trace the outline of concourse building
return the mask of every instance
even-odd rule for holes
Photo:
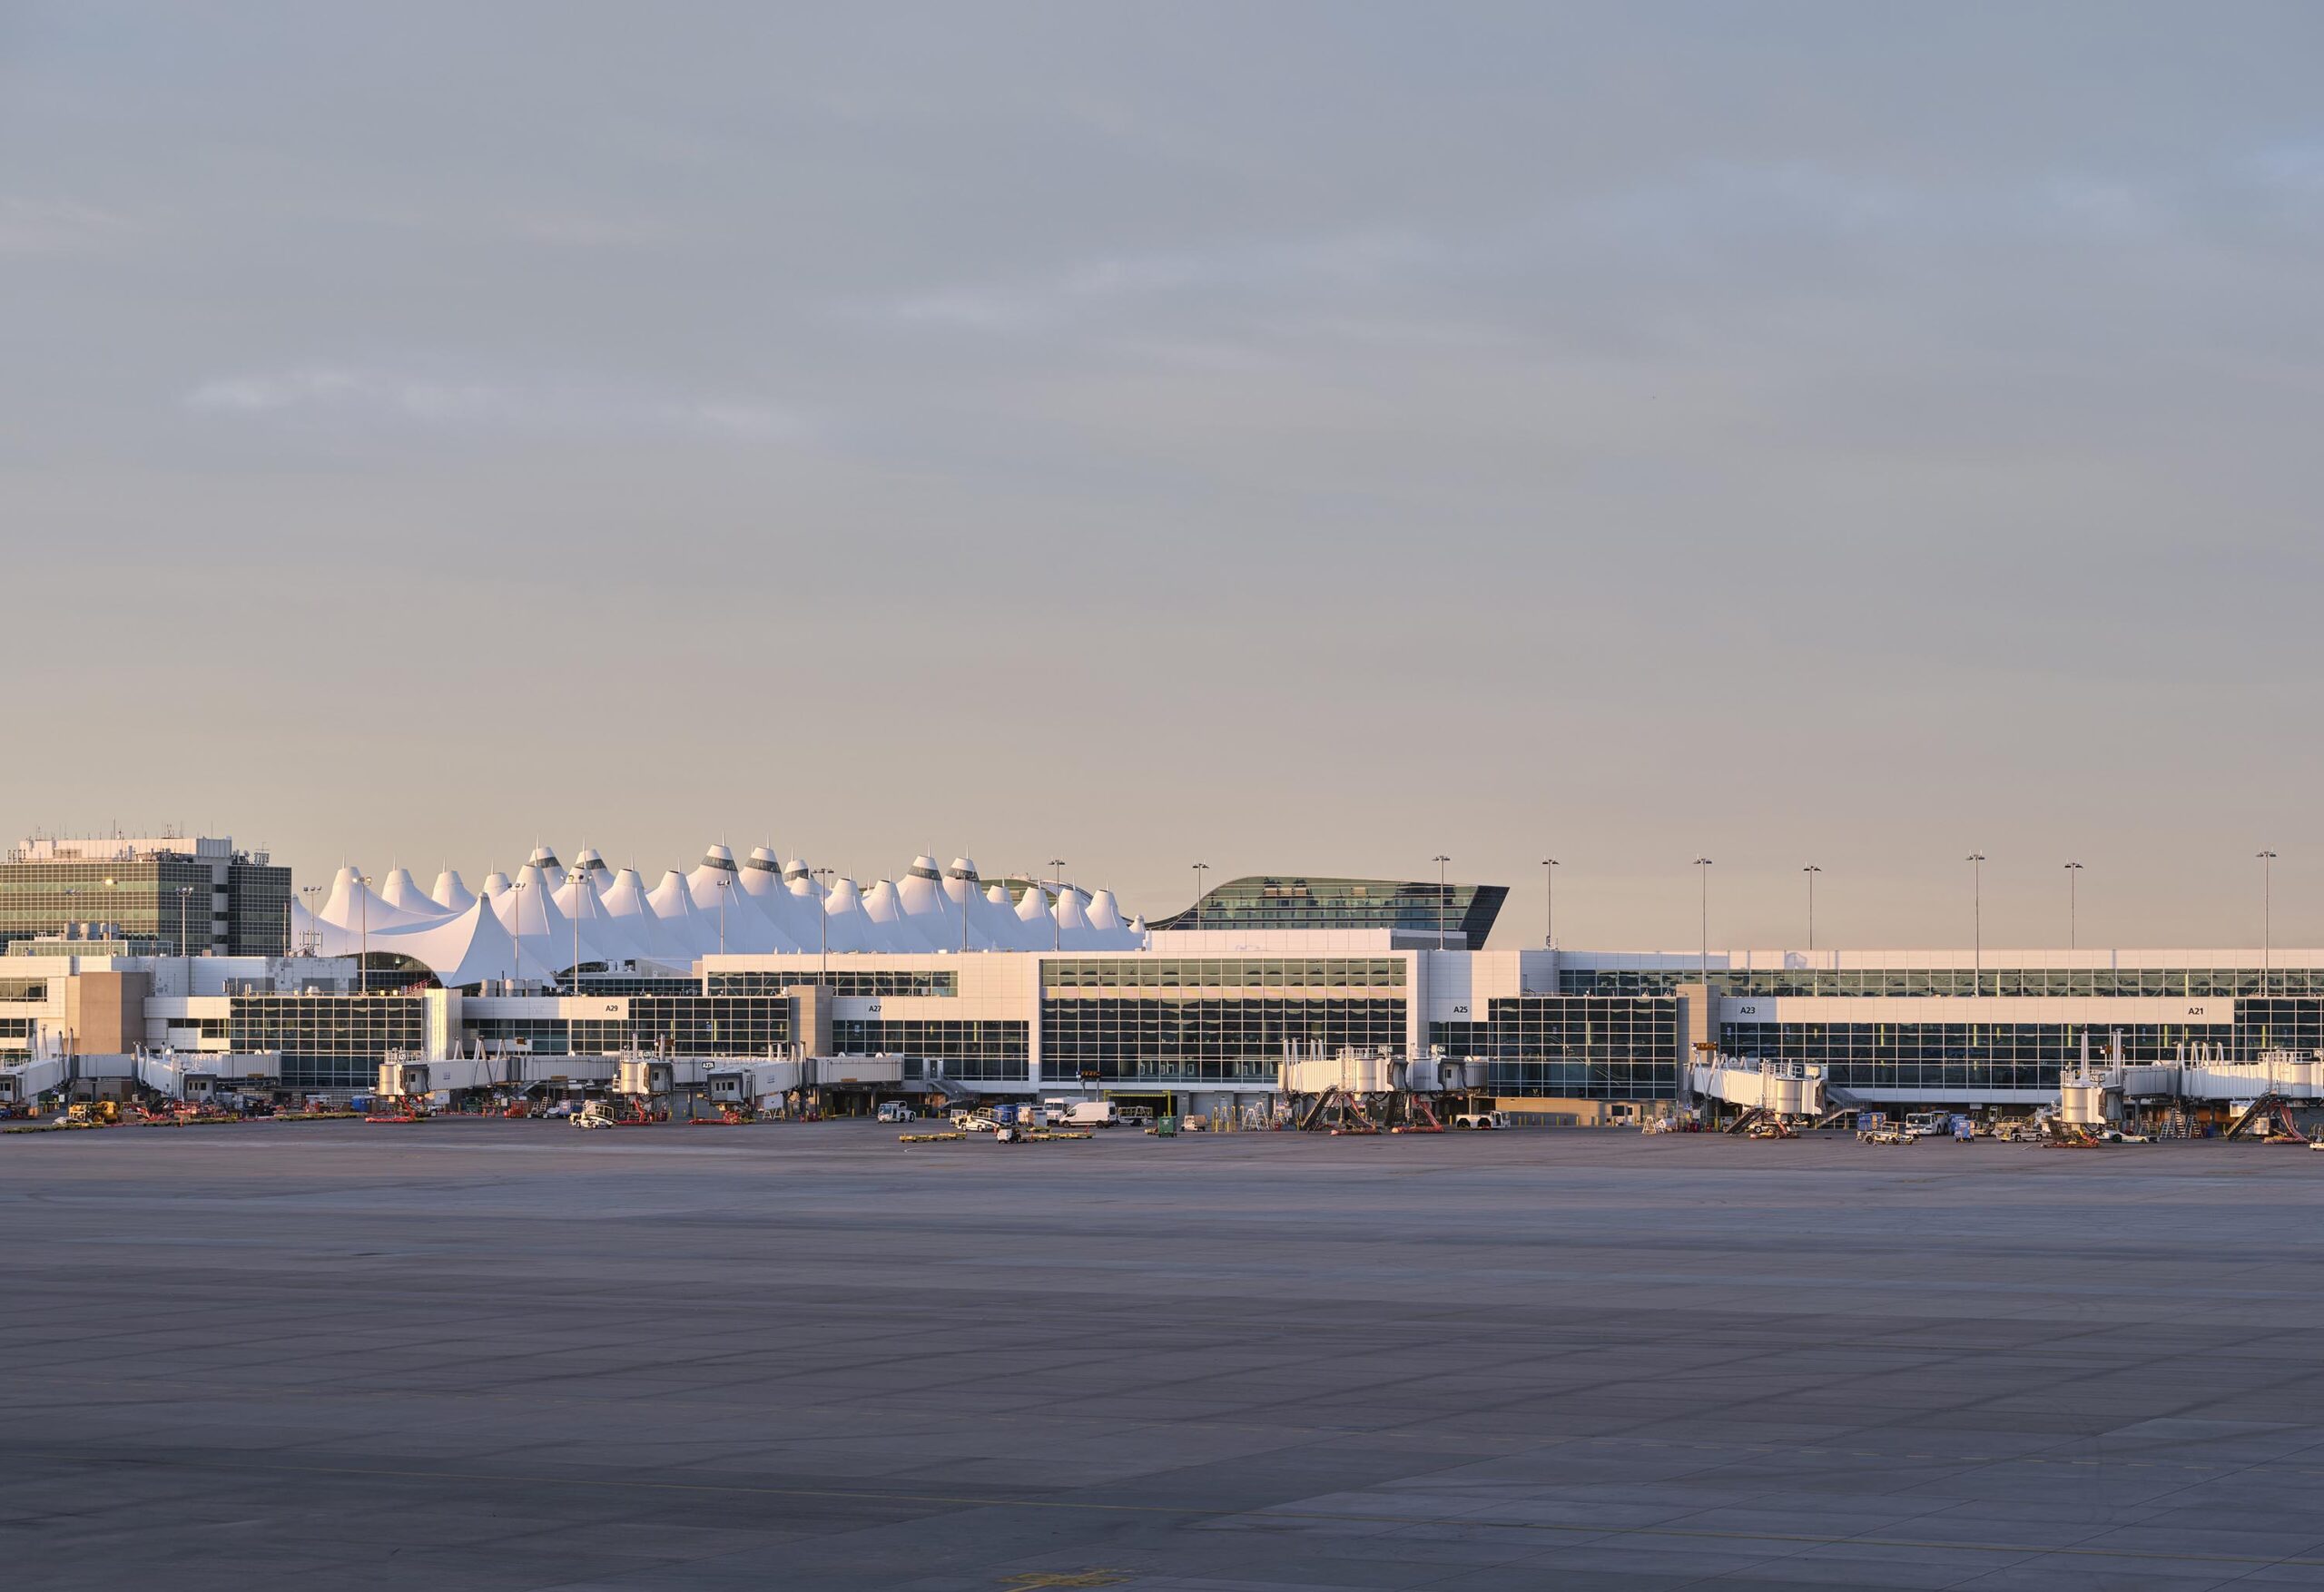
[[[2167,1060],[2185,1048],[2233,1060],[2324,1047],[2324,952],[2212,950],[1748,950],[1672,952],[1491,948],[1500,887],[1275,876],[1232,882],[1150,928],[1103,890],[1041,878],[984,880],[966,858],[940,868],[929,857],[867,887],[762,849],[741,860],[715,845],[692,870],[667,870],[655,886],[586,851],[568,867],[546,850],[473,892],[449,870],[428,890],[399,869],[377,879],[344,868],[311,913],[281,884],[283,948],[236,946],[231,870],[264,860],[190,854],[231,884],[196,955],[166,933],[168,879],[137,887],[154,909],[92,933],[87,917],[25,924],[0,957],[0,1056],[148,1048],[279,1056],[284,1090],[352,1093],[369,1089],[383,1060],[487,1053],[524,1058],[523,1077],[554,1086],[566,1059],[642,1050],[676,1056],[881,1057],[894,1093],[1009,1097],[1089,1092],[1206,1112],[1273,1094],[1287,1049],[1479,1058],[1498,1105],[1535,1120],[1595,1120],[1679,1099],[1684,1063],[1703,1052],[1814,1064],[1851,1099],[1879,1106],[2028,1108],[2057,1098],[2061,1072],[2118,1044],[2127,1060]]]

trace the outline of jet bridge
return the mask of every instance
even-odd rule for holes
[[[1400,1058],[1385,1047],[1370,1050],[1345,1047],[1326,1056],[1320,1042],[1285,1041],[1276,1087],[1289,1101],[1292,1122],[1302,1130],[1350,1134],[1443,1132],[1439,1106],[1466,1111],[1463,1099],[1487,1087],[1490,1064],[1482,1057],[1455,1057],[1435,1046],[1424,1056]]]
[[[438,1058],[392,1051],[378,1068],[377,1093],[382,1097],[414,1099],[438,1093],[457,1093],[483,1089],[523,1091],[537,1085],[600,1085],[614,1082],[619,1061],[612,1056],[538,1055],[514,1047],[491,1048],[479,1045],[470,1051]]]
[[[281,1086],[281,1055],[280,1051],[238,1053],[229,1052],[180,1051],[166,1047],[159,1051],[138,1050],[132,1058],[132,1073],[138,1086],[169,1100],[201,1100],[250,1087],[271,1091]]]
[[[68,1078],[68,1061],[60,1056],[37,1056],[0,1065],[0,1109],[14,1111],[31,1109],[42,1096],[62,1090]]]
[[[1803,1062],[1736,1057],[1710,1052],[1690,1066],[1690,1085],[1698,1098],[1716,1101],[1747,1114],[1783,1118],[1821,1119],[1827,1108],[1825,1070],[1821,1066]]]
[[[2250,1060],[2230,1058],[2221,1046],[2181,1046],[2171,1061],[2129,1062],[2123,1056],[2120,1033],[2114,1035],[2102,1059],[2093,1061],[2085,1037],[2080,1063],[2061,1077],[2062,1118],[2071,1125],[2092,1127],[2123,1118],[2126,1106],[2221,1106],[2227,1112],[2230,1138],[2259,1126],[2283,1131],[2293,1108],[2324,1104],[2324,1051],[2270,1050]]]

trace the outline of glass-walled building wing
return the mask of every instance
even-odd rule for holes
[[[94,926],[99,936],[157,945],[162,954],[179,955],[208,949],[212,944],[213,889],[212,865],[189,858],[152,858],[0,864],[0,943],[41,936],[84,932],[82,925]]]
[[[227,1031],[231,1048],[238,1052],[281,1051],[284,1085],[296,1088],[366,1089],[376,1082],[378,1066],[391,1050],[419,1054],[428,1039],[425,997],[401,995],[341,996],[254,995],[233,998]]]
[[[1250,875],[1230,880],[1208,891],[1186,910],[1151,924],[1157,929],[1392,929],[1421,933],[1445,932],[1449,942],[1482,949],[1507,896],[1506,886],[1364,879]]]
[[[1489,1088],[1498,1096],[1648,1100],[1669,1098],[1675,1090],[1680,1021],[1677,998],[1522,996],[1488,1000],[1485,1021],[1432,1023],[1429,1040],[1453,1056],[1487,1058]]]
[[[2165,997],[2192,998],[2324,996],[2324,967],[2261,967],[2247,966],[2126,968],[1984,967],[1829,968],[1710,968],[1707,980],[1713,994],[1732,997]],[[1556,978],[1560,994],[1652,997],[1705,982],[1699,967],[1629,968],[1561,965]]]
[[[1408,1050],[1407,958],[1383,957],[1108,958],[1053,958],[1042,963],[1040,1052],[1044,1080],[1109,1087],[1181,1087],[1201,1084],[1265,1085],[1274,1080],[1288,1043],[1403,1054]]]

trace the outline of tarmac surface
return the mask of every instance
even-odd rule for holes
[[[2074,1153],[1987,1143],[1873,1148],[1842,1136],[1774,1143],[1578,1130],[1364,1139],[1275,1135],[907,1146],[868,1123],[579,1133],[552,1122],[140,1127],[0,1140],[0,1584],[17,1588],[871,1588],[1427,1589],[1748,1587],[2324,1588],[2324,1156],[2211,1141]]]

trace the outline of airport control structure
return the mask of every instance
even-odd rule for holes
[[[2227,1104],[2324,1092],[2324,950],[1600,950],[1488,944],[1506,889],[1497,886],[1286,875],[1235,879],[1150,925],[1102,889],[1032,875],[987,880],[966,857],[940,866],[928,856],[871,887],[761,847],[738,859],[724,843],[653,883],[585,850],[567,865],[547,848],[472,889],[448,868],[427,889],[401,868],[374,879],[350,866],[303,893],[270,858],[219,839],[164,836],[26,840],[0,866],[0,1107],[81,1080],[348,1096],[375,1089],[389,1063],[441,1064],[438,1076],[539,1092],[602,1086],[625,1055],[697,1066],[718,1058],[783,1057],[789,1086],[857,1097],[1022,1098],[1087,1093],[1184,1111],[1225,1110],[1284,1090],[1287,1058],[1361,1058],[1382,1066],[1457,1062],[1468,1094],[1541,1121],[1596,1122],[1716,1098],[1813,1078],[1820,1103],[1896,1110],[2053,1108],[2096,1056],[2133,1079],[2164,1069],[2191,1096],[2197,1068]]]

